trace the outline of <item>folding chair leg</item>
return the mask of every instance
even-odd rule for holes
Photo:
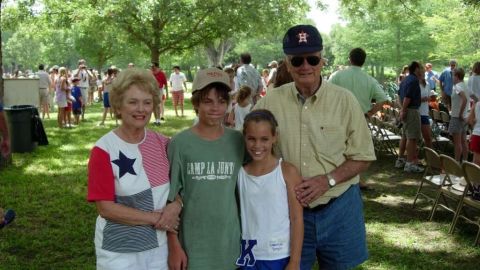
[[[417,190],[416,195],[413,202],[412,208],[415,208],[416,201],[417,201],[421,190],[423,186],[423,180],[421,180],[421,182]]]
[[[457,208],[455,212],[454,219],[452,221],[451,225],[449,229],[449,233],[452,234],[453,234],[456,224],[460,215],[460,213],[463,207],[463,201],[460,201]]]
[[[429,221],[432,221],[437,207],[438,207],[439,201],[441,194],[441,192],[439,191],[435,200],[435,202],[433,206],[429,217]]]

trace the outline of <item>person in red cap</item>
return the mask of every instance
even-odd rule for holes
[[[270,93],[259,101],[254,109],[269,109],[278,121],[279,149],[283,159],[295,165],[302,175],[302,183],[295,188],[297,198],[304,207],[304,236],[300,269],[312,269],[316,260],[321,269],[350,269],[364,262],[368,257],[362,199],[359,187],[359,174],[367,169],[371,161],[375,160],[374,149],[370,133],[362,110],[358,102],[350,91],[322,80],[321,73],[323,65],[322,56],[323,45],[321,36],[316,28],[310,25],[298,25],[289,29],[283,38],[283,47],[287,68],[294,82],[285,84]]]

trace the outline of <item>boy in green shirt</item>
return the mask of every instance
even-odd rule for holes
[[[230,84],[228,75],[224,72],[215,68],[209,68],[198,72],[193,83],[192,103],[198,115],[199,121],[192,127],[179,133],[172,139],[168,149],[168,155],[171,165],[171,183],[169,197],[170,201],[181,200],[183,205],[179,235],[172,233],[168,234],[169,256],[169,266],[174,269],[196,269],[236,269],[235,262],[240,252],[240,226],[235,191],[238,172],[244,158],[244,144],[241,133],[225,127],[222,124],[229,101]]]

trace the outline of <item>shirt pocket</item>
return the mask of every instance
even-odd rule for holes
[[[345,132],[339,125],[327,124],[325,125],[320,125],[314,133],[314,140],[313,144],[315,151],[315,156],[319,161],[326,160],[338,166],[344,159],[343,154],[345,150],[346,143]]]

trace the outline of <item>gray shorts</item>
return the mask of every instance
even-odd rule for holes
[[[448,132],[451,136],[452,134],[465,133],[466,131],[466,122],[458,117],[451,117],[449,124],[448,131]]]
[[[407,108],[406,116],[404,121],[403,132],[404,136],[408,139],[416,139],[418,140],[422,138],[421,131],[421,125],[420,114],[418,110],[419,109],[413,109]]]

